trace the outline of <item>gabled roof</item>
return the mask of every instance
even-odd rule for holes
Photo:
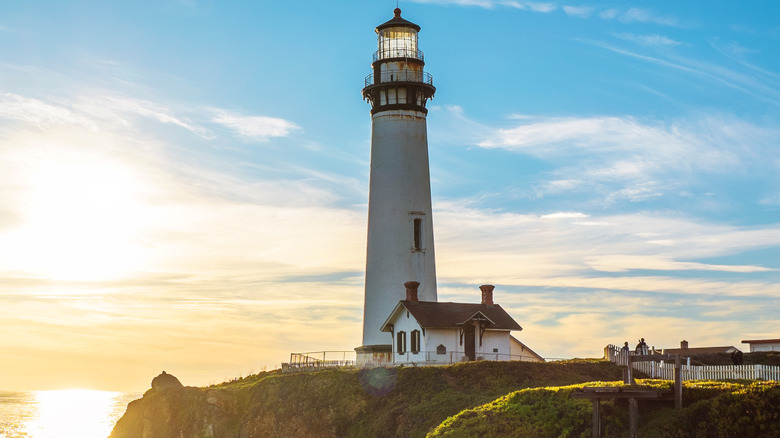
[[[422,328],[454,328],[463,326],[466,322],[476,319],[485,321],[488,329],[507,330],[522,330],[521,326],[500,306],[496,304],[492,305],[464,303],[418,301],[408,301],[404,300],[399,302],[382,326],[380,331],[390,331],[390,324],[400,311],[408,311],[416,320]]]

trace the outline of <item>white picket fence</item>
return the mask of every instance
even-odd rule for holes
[[[773,366],[756,364],[752,365],[697,366],[686,365],[683,357],[684,362],[681,369],[682,380],[729,380],[734,379],[757,380],[769,380],[780,381],[780,366]],[[674,380],[674,363],[649,361],[633,362],[631,367],[653,378],[668,380]],[[630,351],[627,356],[618,346],[608,345],[605,349],[605,357],[618,365],[628,365],[628,355],[636,354]]]

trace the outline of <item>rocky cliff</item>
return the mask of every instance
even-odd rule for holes
[[[514,390],[531,387],[571,384],[597,380],[618,380],[621,376],[620,370],[611,363],[598,361],[574,361],[563,363],[479,362],[440,367],[360,370],[330,370],[311,373],[283,374],[277,371],[259,374],[225,384],[204,388],[185,387],[162,375],[154,379],[159,382],[140,399],[130,403],[125,414],[116,425],[110,438],[238,438],[310,436],[325,437],[422,437],[444,420],[462,410],[483,404]]]

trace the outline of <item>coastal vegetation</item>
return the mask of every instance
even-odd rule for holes
[[[132,402],[112,433],[111,438],[226,437],[278,437],[301,436],[341,437],[482,437],[501,436],[532,437],[589,437],[591,432],[591,402],[569,398],[569,393],[585,386],[621,385],[621,369],[606,360],[572,360],[552,363],[503,362],[472,362],[443,367],[352,369],[336,369],[305,373],[265,372],[210,387],[160,387],[149,390],[142,399]],[[780,436],[780,387],[774,382],[686,382],[684,389],[684,410],[674,411],[669,403],[643,401],[640,425],[641,436],[735,436],[731,431],[742,430],[741,436]],[[628,414],[626,402],[602,402],[602,414],[605,437],[625,437]],[[670,382],[639,379],[640,385],[669,391]]]

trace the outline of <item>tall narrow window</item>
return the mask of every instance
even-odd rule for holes
[[[400,354],[405,354],[406,352],[406,333],[403,331],[399,331],[397,334],[397,340],[396,344],[397,348],[397,353]]]
[[[413,222],[414,250],[419,251],[423,249],[422,240],[422,218],[415,218]]]
[[[417,354],[420,350],[420,331],[418,330],[413,330],[411,333],[411,351],[413,354]]]

